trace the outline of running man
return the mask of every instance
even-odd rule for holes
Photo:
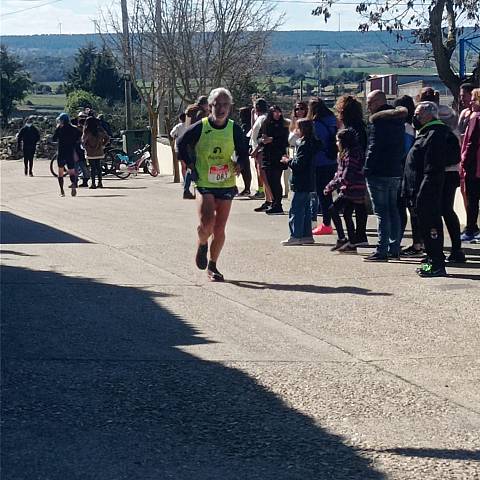
[[[225,241],[225,228],[229,215],[232,201],[237,192],[236,183],[236,177],[248,162],[248,147],[242,129],[229,118],[232,104],[232,95],[226,88],[213,89],[208,98],[208,102],[211,112],[209,116],[192,125],[178,141],[179,156],[193,172],[197,186],[199,223],[198,230],[198,244],[196,258],[196,264],[199,269],[203,270],[207,269],[208,278],[212,281],[223,281],[224,277],[218,270],[216,264]],[[209,241],[211,236],[209,259],[208,257]],[[232,160],[236,153],[236,161]]]
[[[75,167],[75,147],[81,136],[81,132],[71,124],[69,116],[65,113],[61,113],[57,118],[57,127],[52,139],[54,142],[58,140],[58,153],[57,157],[58,169],[58,181],[60,188],[60,196],[64,197],[64,170],[66,165],[72,183],[71,190],[72,197],[76,197],[77,179],[77,173]]]

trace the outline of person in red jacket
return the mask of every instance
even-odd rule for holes
[[[472,112],[463,139],[461,153],[461,176],[464,182],[467,201],[467,223],[466,228],[462,236],[462,241],[480,240],[480,230],[477,223],[479,211],[480,193],[480,88],[476,88],[472,92],[471,108]]]

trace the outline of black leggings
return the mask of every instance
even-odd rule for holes
[[[243,180],[244,184],[244,188],[246,191],[250,191],[251,187],[252,175],[251,171],[250,162],[251,161],[247,160],[247,164],[244,169],[242,169],[241,173]]]
[[[268,183],[272,193],[272,207],[281,207],[282,205],[283,188],[282,187],[281,181],[283,170],[282,168],[268,167],[264,169]]]
[[[92,186],[93,184],[94,186],[96,177],[98,177],[98,180],[100,184],[102,181],[102,176],[101,159],[89,159],[89,161],[91,168],[91,174]]]
[[[23,154],[24,158],[24,162],[25,174],[29,173],[32,174],[33,172],[33,162],[35,153],[35,149],[26,149],[24,148]]]
[[[410,220],[412,235],[412,243],[417,245],[419,244],[423,244],[423,239],[421,233],[420,226],[418,221],[418,217],[416,212],[412,205],[403,197],[402,198],[399,192],[398,205],[401,224],[401,232],[400,243],[403,238],[407,223],[408,218],[407,213],[407,209],[410,215]]]
[[[342,210],[348,236],[348,239],[351,244],[354,244],[367,241],[366,230],[366,226],[368,214],[364,203],[355,203],[343,197],[338,197],[332,204],[330,207],[330,215],[337,231],[338,238],[341,239],[345,238],[345,234],[340,216]],[[353,211],[355,211],[356,219],[356,228],[353,220]]]
[[[479,211],[480,193],[480,178],[476,178],[472,176],[467,175],[465,179],[465,188],[467,200],[467,219],[466,232],[469,234],[475,234],[478,230],[478,225],[477,223]]]
[[[450,237],[452,246],[452,251],[457,251],[461,249],[461,234],[460,223],[457,215],[454,210],[454,206],[456,190],[460,185],[460,177],[458,171],[447,171],[445,174],[445,178],[442,197],[442,216]]]

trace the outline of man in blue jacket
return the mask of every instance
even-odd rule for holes
[[[376,251],[371,255],[365,258],[366,261],[376,261],[387,262],[389,257],[398,258],[400,254],[400,240],[401,228],[397,200],[402,174],[402,161],[404,157],[404,137],[405,129],[404,125],[408,112],[406,108],[402,107],[395,108],[387,104],[386,94],[379,90],[374,90],[367,97],[367,106],[370,113],[369,138],[365,167],[365,174],[374,210],[378,223],[378,242]]]

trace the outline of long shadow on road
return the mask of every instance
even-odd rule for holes
[[[203,361],[181,350],[180,346],[210,343],[187,322],[161,305],[164,294],[141,289],[100,283],[91,279],[67,277],[53,272],[42,272],[6,265],[2,270],[3,368],[2,480],[46,478],[53,480],[94,479],[256,480],[381,479],[383,475],[343,441],[288,405],[243,372],[214,362]]]
[[[242,288],[258,290],[269,290],[292,291],[321,294],[336,294],[343,293],[373,296],[392,296],[392,293],[382,292],[375,292],[365,288],[350,286],[333,287],[310,284],[290,284],[270,283],[246,280],[247,281],[233,280],[229,280],[226,282]]]
[[[5,244],[40,244],[63,243],[90,243],[86,240],[57,229],[46,224],[33,221],[6,211],[0,211],[0,224],[1,228],[0,239],[0,243]]]

